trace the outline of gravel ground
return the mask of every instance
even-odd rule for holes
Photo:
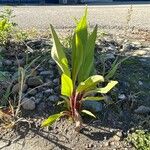
[[[34,150],[32,149],[41,150],[59,150],[97,150],[101,149],[106,150],[135,150],[129,145],[127,145],[124,138],[127,136],[128,132],[132,127],[136,127],[139,125],[147,129],[149,128],[149,119],[146,118],[150,111],[149,95],[150,87],[149,82],[150,62],[149,58],[150,54],[150,50],[149,43],[141,43],[137,41],[127,41],[121,42],[118,36],[116,40],[113,36],[109,35],[97,41],[97,45],[96,47],[97,53],[95,57],[97,70],[100,75],[101,67],[100,69],[101,63],[100,59],[101,57],[101,52],[105,53],[109,62],[107,62],[106,66],[110,64],[110,60],[115,59],[115,56],[119,54],[133,56],[124,62],[114,77],[119,81],[119,88],[114,92],[109,95],[113,104],[109,106],[101,103],[95,103],[93,110],[99,109],[97,116],[97,120],[90,120],[85,117],[84,119],[84,127],[80,134],[74,132],[74,124],[63,119],[58,122],[49,130],[39,128],[41,122],[51,114],[54,114],[59,108],[54,107],[57,101],[59,92],[59,85],[58,74],[55,63],[52,61],[47,61],[38,68],[34,76],[29,78],[26,83],[28,87],[27,92],[41,83],[41,79],[45,83],[51,81],[51,84],[47,85],[47,87],[41,87],[31,92],[30,93],[27,98],[28,102],[24,103],[29,105],[22,105],[25,111],[22,111],[23,117],[27,118],[30,121],[34,121],[30,128],[26,123],[21,124],[14,130],[5,134],[5,131],[1,130],[0,137],[0,149],[5,150]],[[21,45],[16,46],[12,45],[3,50],[5,53],[5,59],[2,60],[3,64],[2,69],[10,71],[15,71],[13,66],[17,63],[14,59],[15,49],[18,53],[20,63],[23,64],[21,60],[25,57],[21,51],[17,51],[18,49],[24,51],[25,47]],[[27,42],[28,46],[35,50],[32,57],[38,55],[48,56],[47,60],[51,60],[47,54],[48,51],[53,44],[45,39],[41,40],[32,40]],[[12,89],[13,93],[17,92],[16,84],[15,83]],[[46,53],[42,53],[41,49],[46,51]],[[145,116],[143,117],[139,116],[139,114]],[[31,67],[35,68],[36,64]],[[11,72],[15,76],[15,72]],[[102,104],[103,111],[101,108]],[[114,100],[111,97],[113,96]]]
[[[20,27],[25,29],[34,27],[40,29],[46,29],[48,28],[50,23],[54,25],[55,27],[60,28],[66,28],[72,27],[75,25],[73,19],[73,17],[80,17],[83,13],[84,7],[86,6],[13,6],[12,9],[13,9],[16,16],[14,20],[17,22]],[[96,24],[97,24],[101,27],[110,28],[121,28],[125,26],[126,24],[126,19],[128,10],[130,7],[130,5],[90,5],[92,6],[88,6],[89,16],[90,25],[92,26]],[[149,17],[150,11],[150,5],[148,4],[143,5],[141,4],[138,5],[134,4],[133,6],[133,10],[130,25],[133,27],[145,29],[150,29],[150,21]],[[0,10],[2,10],[4,6],[0,6]]]

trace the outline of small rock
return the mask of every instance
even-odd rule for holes
[[[36,87],[43,84],[43,82],[40,78],[36,76],[37,77],[31,77],[27,80],[27,84],[32,87]]]
[[[52,60],[49,60],[49,63],[54,66],[57,64]]]
[[[44,95],[47,96],[51,96],[49,95],[54,94],[54,90],[52,89],[46,89],[48,90],[44,91]]]
[[[3,64],[7,66],[11,66],[12,65],[12,61],[8,60],[5,60],[4,59]]]
[[[46,105],[44,102],[42,102],[38,105],[37,110],[38,108],[38,112],[45,111]]]
[[[114,143],[113,141],[109,143],[110,146],[114,146],[115,145],[115,141]]]
[[[120,141],[120,137],[116,135],[113,136],[113,141]]]
[[[127,99],[126,98],[125,94],[120,94],[118,97],[118,99],[123,100]]]
[[[109,146],[109,144],[110,143],[106,142],[102,145],[105,147]]]
[[[124,39],[119,37],[118,36],[116,40],[119,46],[120,45],[123,43]]]
[[[19,92],[20,88],[20,83],[15,84],[12,88],[12,94],[17,94]],[[27,89],[27,85],[25,83],[23,86],[23,91],[21,92],[25,92]]]
[[[38,69],[37,67],[37,71],[41,72],[45,70],[44,69],[43,67],[39,67]]]
[[[116,51],[116,47],[113,45],[110,46],[106,48],[108,49],[106,50],[111,51]]]
[[[60,88],[60,86],[56,86],[54,90],[57,92],[59,92]]]
[[[114,54],[109,53],[111,54],[106,54],[106,59],[115,59],[115,58]]]
[[[138,81],[139,85],[143,85],[143,82],[142,81]]]
[[[34,103],[33,98],[24,98],[22,101],[22,105],[23,109],[28,110],[34,110],[35,108],[35,101]]]
[[[122,50],[120,51],[129,51],[133,49],[133,45],[132,44],[127,42],[128,43],[124,43],[123,46]]]
[[[53,83],[56,84],[54,85],[59,84],[59,78],[57,78],[53,80]]]
[[[101,102],[86,100],[88,101],[85,101],[83,102],[83,106],[84,108],[95,112],[99,112],[102,111],[102,103]]]
[[[35,97],[38,98],[42,98],[43,97],[43,93],[42,92],[38,92],[40,93],[37,93]]]
[[[147,54],[147,51],[143,50],[136,50],[133,54],[133,56],[142,56]]]
[[[115,145],[118,146],[120,145],[119,142],[115,142]]]
[[[43,76],[47,76],[52,74],[54,72],[50,71],[44,71],[40,72],[40,75]]]
[[[122,137],[123,135],[121,131],[118,131],[116,134],[117,136]]]
[[[23,66],[25,63],[24,59],[19,59],[15,61],[14,64],[14,65],[19,66]]]
[[[140,42],[136,41],[131,43],[135,46],[133,47],[136,47],[137,49],[142,48],[142,44]]]
[[[36,104],[39,104],[41,100],[41,98],[36,98],[35,101]]]
[[[53,102],[56,102],[60,99],[58,97],[54,95],[55,96],[51,96],[47,99]]]
[[[149,114],[150,112],[150,107],[147,107],[142,105],[142,106],[139,107],[135,110],[133,111],[137,114],[142,114],[140,115],[144,114],[142,115],[146,114]]]

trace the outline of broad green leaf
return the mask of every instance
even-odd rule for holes
[[[61,94],[69,97],[72,95],[73,89],[73,84],[71,79],[69,78],[71,77],[66,76],[68,75],[62,74],[61,79]]]
[[[81,40],[79,37],[79,36],[76,32],[73,37],[72,46],[72,78],[74,86],[77,78],[77,76],[79,71],[82,64],[83,58],[83,48]]]
[[[52,115],[42,122],[41,128],[42,127],[51,126],[55,121],[63,115],[62,113],[58,113],[60,114],[56,114]]]
[[[59,67],[61,71],[65,74],[70,77],[70,72],[68,64],[68,61],[63,50],[62,46],[58,37],[52,25],[51,26],[51,32],[53,37],[54,43],[51,51],[51,55],[52,57],[55,61]]]
[[[82,69],[81,66],[83,61],[84,55],[84,51],[86,44],[88,35],[87,26],[87,8],[86,7],[85,12],[84,16],[79,20],[81,21],[76,21],[77,25],[77,27],[76,27],[74,36],[72,46],[72,75],[73,83],[75,84],[78,74],[79,70]]]
[[[91,100],[98,101],[105,100],[107,98],[100,96],[102,97],[94,97],[90,96],[92,97],[86,97],[82,99],[85,100]]]
[[[93,31],[89,37],[87,41],[86,46],[83,52],[84,52],[83,62],[79,73],[78,78],[79,83],[83,81],[88,78],[92,71],[93,70],[94,56],[95,43],[97,35],[97,27],[96,25]]]
[[[93,88],[100,82],[104,82],[104,80],[103,76],[99,75],[94,75],[88,78],[88,79],[83,82],[81,82],[77,88],[77,92],[87,91],[92,89]]]
[[[107,87],[102,88],[98,88],[95,90],[92,91],[97,92],[102,94],[105,94],[109,92],[117,83],[118,85],[118,82],[116,81],[111,81],[105,86]]]
[[[86,114],[92,117],[96,118],[96,117],[93,113],[88,110],[82,110],[81,112]]]
[[[86,7],[84,15],[80,20],[77,25],[77,26],[75,30],[76,34],[77,32],[79,36],[84,47],[86,44],[88,35],[87,24],[87,9]]]

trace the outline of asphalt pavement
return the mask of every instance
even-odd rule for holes
[[[85,6],[83,5],[68,6],[68,5],[64,6],[56,5],[54,6],[12,6],[12,10],[13,8],[15,16],[14,20],[20,27],[24,29],[29,28],[35,28],[43,30],[48,28],[49,24],[53,24],[55,27],[60,29],[74,27],[75,25],[73,17],[79,18],[83,13]],[[128,9],[130,8],[130,4],[126,5],[127,4],[120,5],[114,4],[116,5],[112,5],[113,3],[108,5],[107,4],[103,5],[92,5],[88,6],[88,19],[90,23],[91,26],[97,24],[102,27],[111,28],[121,28],[125,27],[127,23]],[[133,10],[131,14],[131,17],[130,26],[150,30],[150,4],[133,4],[132,8]],[[1,10],[5,7],[4,6],[0,6],[0,10]]]

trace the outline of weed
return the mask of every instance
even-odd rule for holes
[[[82,17],[80,21],[76,21],[77,26],[74,32],[74,34],[72,40],[72,44],[71,48],[72,48],[71,66],[69,69],[69,63],[64,52],[64,50],[56,33],[52,25],[51,26],[51,32],[53,37],[54,43],[51,53],[52,57],[59,67],[61,71],[61,93],[64,100],[63,102],[67,109],[66,109],[62,112],[51,116],[42,123],[42,127],[51,125],[59,118],[63,116],[67,116],[73,120],[75,122],[76,126],[76,131],[80,131],[80,129],[82,126],[82,121],[81,114],[86,114],[95,118],[97,117],[93,114],[93,113],[88,110],[84,110],[82,109],[82,105],[83,101],[90,100],[94,100],[98,101],[106,99],[104,95],[112,89],[118,82],[116,81],[109,81],[108,83],[104,82],[104,77],[100,75],[93,75],[94,65],[93,67],[94,61],[94,52],[95,44],[97,33],[97,27],[96,25],[92,33],[88,34],[87,19],[87,10],[86,8],[84,16]],[[103,87],[101,87],[103,86],[99,84],[102,83],[107,86]],[[99,94],[96,97],[95,94]]]
[[[16,24],[10,20],[15,16],[12,15],[13,11],[11,9],[7,8],[5,9],[1,12],[0,19],[0,40],[1,44],[6,44],[8,41],[11,36],[12,38],[12,35],[14,28]]]
[[[141,130],[137,130],[131,134],[128,135],[127,141],[131,143],[131,145],[132,143],[134,147],[138,150],[150,150],[150,133],[147,131]]]
[[[12,96],[12,91],[11,91],[13,83],[16,79],[16,78],[13,79],[11,83],[9,83],[9,85],[4,94],[2,98],[3,104],[0,110],[0,119],[3,123],[5,127],[14,127],[18,123],[22,121],[25,122],[25,121],[28,122],[26,119],[22,118],[20,114],[21,114],[21,107],[23,103],[22,101],[29,92],[31,92],[31,90],[27,92],[27,93],[23,95],[23,88],[26,82],[26,81],[41,64],[40,64],[31,71],[29,71],[29,68],[41,57],[38,57],[32,61],[23,68],[24,67],[20,67],[19,63],[18,66],[18,74],[17,76],[19,88],[17,89],[19,89],[18,93],[14,96]],[[8,119],[3,119],[5,118],[10,118]],[[9,103],[9,108],[8,106]],[[42,86],[44,86],[43,84]],[[38,88],[37,86],[36,88]]]
[[[126,37],[128,32],[128,31],[130,28],[130,24],[132,17],[133,9],[132,4],[128,10],[126,18],[126,22],[124,30],[125,34]]]

